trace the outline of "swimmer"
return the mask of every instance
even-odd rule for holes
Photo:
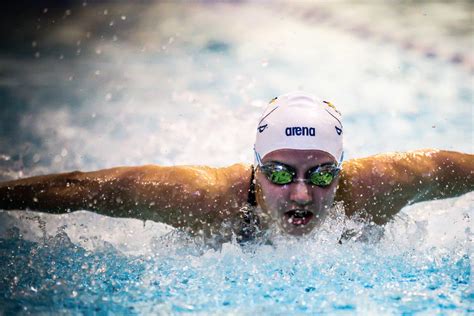
[[[335,203],[342,203],[347,217],[357,215],[380,225],[387,224],[404,206],[418,202],[458,196],[474,190],[474,156],[470,154],[432,149],[401,153],[380,154],[366,158],[343,161],[343,139],[344,131],[340,113],[331,103],[301,92],[296,92],[279,96],[270,102],[258,123],[254,149],[255,165],[237,164],[221,169],[202,166],[159,166],[121,167],[90,172],[76,172],[39,176],[0,183],[0,209],[33,210],[59,214],[79,210],[89,210],[108,216],[157,221],[195,233],[204,233],[209,236],[219,231],[224,222],[234,223],[233,232],[243,240],[251,238],[255,231],[254,226],[261,231],[273,226],[287,235],[305,235],[320,226],[331,211]]]

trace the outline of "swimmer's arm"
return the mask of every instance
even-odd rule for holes
[[[91,172],[75,172],[41,176],[0,183],[0,209],[27,209],[53,213],[64,213],[76,210],[89,210],[109,216],[135,218],[145,220],[155,220],[179,227],[198,226],[223,219],[240,208],[246,202],[251,173],[250,165],[236,164],[226,168],[216,168],[187,166],[165,167],[158,166],[122,167]]]
[[[450,151],[430,150],[421,150],[405,153],[395,153],[378,155],[366,158],[350,160],[344,164],[336,199],[344,201],[346,213],[350,216],[357,212],[363,215],[370,215],[376,224],[383,224],[388,221],[405,206],[411,204],[423,201],[455,197],[474,190],[474,155]]]

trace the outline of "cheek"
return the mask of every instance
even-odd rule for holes
[[[279,204],[285,201],[285,194],[286,190],[282,187],[278,187],[268,183],[261,183],[257,182],[256,189],[256,197],[258,205],[265,211],[268,212],[278,209]]]
[[[265,200],[263,197],[263,191],[261,185],[257,182],[256,186],[255,187],[255,192],[257,204],[263,209],[267,208],[266,207]]]
[[[313,191],[313,195],[314,201],[318,201],[318,200],[323,204],[327,206],[329,206],[333,203],[337,187],[337,183],[333,183],[328,187],[323,189],[319,188],[317,188]]]

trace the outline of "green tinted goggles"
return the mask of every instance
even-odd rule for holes
[[[276,162],[270,162],[258,166],[267,179],[273,183],[279,185],[285,185],[294,182],[303,182],[322,187],[329,186],[336,177],[341,169],[337,164],[326,164],[314,167],[307,171],[305,179],[297,179],[295,169],[287,165]]]

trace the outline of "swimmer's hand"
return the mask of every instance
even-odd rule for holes
[[[344,163],[336,199],[344,202],[346,214],[350,216],[357,213],[363,216],[368,215],[376,224],[383,224],[388,221],[405,206],[418,202],[458,196],[474,190],[474,155],[448,151],[433,150],[429,149],[403,153],[390,153],[377,155],[366,158],[350,160]]]
[[[124,217],[158,221],[177,227],[185,227],[200,229],[212,226],[235,214],[246,203],[251,174],[251,166],[236,164],[225,168],[216,168],[192,166],[182,166],[164,167],[152,165],[137,167],[122,167],[90,172],[75,172],[41,176],[0,183],[0,209],[28,209],[52,213],[64,213],[76,210],[90,210],[105,215],[116,217]]]

